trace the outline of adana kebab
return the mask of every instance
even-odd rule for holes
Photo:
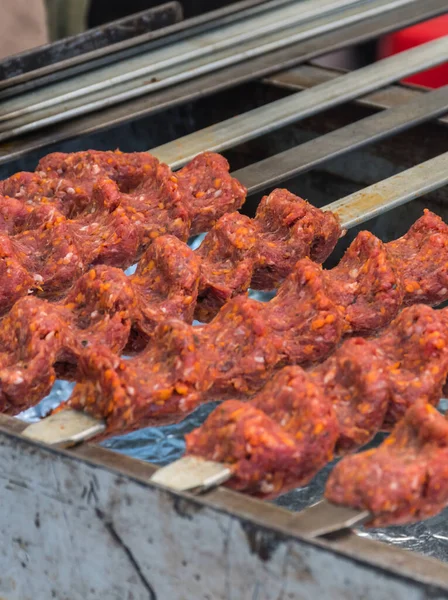
[[[434,305],[448,297],[447,272],[445,266],[448,261],[448,227],[437,217],[427,210],[404,237],[384,245],[369,232],[361,232],[354,241],[339,265],[334,270],[326,271],[308,259],[299,260],[274,298],[265,304],[241,295],[227,303],[210,323],[196,327],[175,319],[168,319],[156,327],[146,349],[136,357],[125,360],[104,346],[87,347],[79,359],[80,380],[65,407],[85,411],[96,419],[106,421],[106,435],[121,433],[145,426],[178,422],[205,401],[245,398],[257,392],[279,367],[289,364],[306,364],[321,360],[336,348],[344,334],[358,332],[373,332],[383,327],[395,317],[401,306],[426,301]]]
[[[431,404],[438,404],[448,372],[448,309],[435,310],[424,305],[405,308],[378,337],[366,339],[357,337],[349,338],[324,362],[307,370],[294,366],[281,369],[253,399],[247,402],[232,400],[223,403],[212,412],[201,427],[186,436],[187,453],[231,465],[233,472],[232,487],[260,496],[274,497],[309,481],[334,453],[339,455],[354,451],[369,442],[379,430],[391,429],[419,399]],[[295,473],[290,471],[293,463],[299,471]],[[301,470],[306,472],[304,478],[296,475]],[[262,467],[266,465],[275,462],[270,468]]]
[[[353,338],[346,340],[329,359],[307,371],[298,366],[286,367],[277,373],[255,397],[247,402],[229,400],[217,407],[200,427],[186,436],[186,455],[220,464],[222,477],[231,488],[264,498],[273,498],[292,489],[306,485],[334,455],[348,454],[362,447],[381,429],[388,429],[396,424],[392,433],[379,448],[345,458],[334,469],[327,484],[326,497],[332,502],[372,513],[371,525],[409,523],[435,514],[448,504],[448,421],[431,406],[439,401],[448,372],[448,309],[435,310],[423,305],[417,305],[403,310],[387,329],[374,339]],[[154,481],[176,485],[173,472],[181,470],[183,460],[155,473]]]
[[[368,511],[370,516],[367,524],[371,526],[397,525],[415,522],[434,516],[448,506],[448,420],[431,405],[423,402],[418,402],[406,412],[404,418],[400,420],[388,438],[377,448],[346,457],[334,468],[326,485],[325,496],[332,503],[345,506],[361,512]]]
[[[56,377],[73,378],[79,358],[91,344],[105,343],[114,353],[134,353],[143,349],[156,326],[170,318],[177,317],[191,323],[201,291],[204,299],[217,298],[216,289],[225,290],[231,295],[239,291],[244,280],[246,288],[250,282],[252,273],[256,273],[260,284],[265,269],[270,268],[266,283],[269,289],[274,276],[279,280],[301,256],[311,254],[322,259],[333,249],[340,232],[337,220],[332,214],[323,212],[285,190],[278,190],[262,200],[254,220],[235,213],[232,221],[219,219],[205,244],[209,252],[194,252],[184,243],[169,235],[157,237],[141,259],[135,274],[128,277],[119,269],[107,266],[97,266],[81,277],[63,300],[57,303],[34,297],[20,298],[0,324],[0,338],[3,350],[0,356],[0,405],[3,411],[14,414],[42,399],[50,389]],[[242,239],[248,240],[249,225],[252,232],[252,243],[259,251],[246,254],[246,259],[240,252]],[[241,263],[234,269],[238,253]],[[223,301],[227,295],[220,293],[219,302]],[[208,295],[205,288],[214,290]],[[227,274],[237,273],[236,278]],[[279,260],[273,260],[280,253]]]
[[[366,190],[343,199],[331,205],[341,217],[343,226],[353,226],[366,215],[373,216],[383,207],[396,206],[415,197],[416,189],[422,192],[427,191],[441,185],[445,179],[445,171],[443,166],[446,162],[446,154],[407,171],[399,176],[395,176],[372,186]],[[50,443],[59,443],[68,444],[88,438],[105,428],[104,422],[88,417],[86,413],[67,409],[28,428],[25,434]],[[65,421],[61,427],[61,420]]]
[[[229,165],[223,157],[210,153],[201,154],[176,174],[147,153],[124,155],[119,152],[89,152],[70,155],[49,155],[40,162],[37,173],[20,173],[0,183],[0,212],[1,220],[0,247],[1,251],[0,276],[2,283],[0,295],[0,312],[5,313],[17,299],[35,291],[47,298],[56,299],[64,295],[77,278],[94,264],[104,264],[124,268],[133,265],[153,240],[162,234],[171,234],[186,242],[188,236],[207,230],[227,211],[239,209],[246,197],[246,189],[229,175]]]
[[[298,262],[293,272],[280,287],[277,296],[266,304],[242,296],[232,299],[207,326],[195,327],[171,319],[182,317],[191,321],[198,292],[199,267],[191,250],[172,236],[160,236],[147,251],[135,275],[127,278],[121,270],[98,266],[80,279],[63,302],[56,304],[33,297],[19,300],[0,325],[0,339],[3,351],[0,355],[1,410],[13,415],[41,400],[49,391],[56,377],[72,379],[79,363],[77,378],[82,380],[70,402],[78,408],[77,398],[85,397],[88,410],[104,395],[116,416],[115,430],[129,426],[117,419],[124,401],[121,397],[123,389],[134,390],[138,398],[133,400],[132,427],[144,425],[147,421],[136,407],[147,407],[152,422],[167,418],[181,419],[199,404],[213,397],[225,398],[237,393],[244,396],[257,390],[279,365],[318,361],[334,348],[343,334],[377,330],[391,321],[401,306],[422,301],[435,305],[448,297],[448,283],[442,266],[448,257],[448,227],[438,217],[427,211],[400,240],[384,244],[369,232],[359,233],[336,269],[325,271],[307,259]],[[103,372],[115,364],[121,351],[139,350],[149,338],[149,344],[138,358],[123,362],[111,388],[103,380]],[[177,345],[188,348],[188,354],[177,356]],[[171,357],[177,364],[176,376],[170,371]],[[190,372],[190,360],[195,363],[194,376]],[[109,418],[109,409],[100,416]],[[174,336],[179,338],[171,348]]]

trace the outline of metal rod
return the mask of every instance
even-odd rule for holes
[[[32,87],[46,85],[62,78],[66,78],[94,68],[98,68],[107,64],[128,58],[145,51],[201,33],[213,27],[221,27],[228,23],[260,13],[270,9],[273,4],[282,5],[292,2],[294,0],[241,0],[230,5],[169,26],[162,31],[148,32],[123,41],[76,56],[12,77],[0,82],[0,98],[21,94]]]
[[[442,187],[448,183],[448,152],[438,156],[380,182],[345,197],[326,206],[324,210],[333,212],[338,215],[344,228],[351,228],[356,226],[425,194]]]
[[[421,94],[409,102],[375,114],[261,161],[250,165],[233,173],[236,178],[248,188],[248,193],[254,193],[297,175],[333,158],[371,143],[393,135],[448,112],[448,85],[436,90]]]
[[[310,88],[346,73],[348,69],[342,69],[331,67],[327,68],[314,64],[305,64],[283,72],[267,77],[262,82],[281,89],[288,89],[292,91],[297,91]],[[427,88],[416,86],[396,84],[393,84],[379,89],[359,98],[354,101],[357,105],[378,110],[389,109],[399,105],[403,105],[419,96],[427,93]],[[437,121],[444,125],[448,124],[448,115],[439,117]]]
[[[331,14],[345,6],[359,5],[359,0],[308,0],[274,9],[266,13],[225,26],[215,28],[210,31],[170,45],[164,46],[151,52],[90,72],[84,76],[75,78],[11,100],[4,103],[0,115],[0,120],[14,119],[22,115],[67,102],[72,99],[84,97],[99,91],[122,85],[134,79],[147,77],[174,65],[182,65],[197,58],[206,57],[221,50],[231,48],[236,61],[245,48],[239,45],[279,31],[297,25]],[[288,34],[270,43],[287,44]],[[338,27],[337,18],[331,17],[331,28]],[[257,51],[263,53],[263,44],[256,43]],[[408,3],[416,0],[394,0],[400,3]],[[185,76],[188,68],[179,69]],[[210,66],[210,60],[206,60],[206,64]]]
[[[156,76],[149,80],[147,75],[115,87],[115,92],[111,93],[111,89],[102,90],[88,96],[72,99],[66,103],[58,104],[53,108],[42,109],[43,113],[34,112],[34,107],[28,107],[25,111],[31,110],[30,114],[18,116],[14,119],[10,118],[13,113],[4,114],[2,118],[9,118],[1,128],[0,140],[5,140],[24,133],[91,112],[96,111],[168,86],[172,86],[179,83],[251,58],[291,44],[296,41],[306,39],[318,34],[364,19],[381,11],[390,11],[397,4],[409,2],[406,0],[396,0],[395,4],[387,0],[369,3],[365,10],[354,9],[344,12],[339,20],[329,16],[315,21],[313,27],[306,25],[291,28],[268,35],[261,45],[257,39],[239,45],[237,54],[233,47],[214,53],[214,59],[204,56],[170,68],[165,72],[156,72]]]
[[[181,166],[200,152],[206,150],[221,151],[285,126],[347,101],[363,95],[373,90],[425,69],[445,62],[448,57],[448,35],[347,74],[312,88],[287,97],[211,126],[151,150],[160,160],[169,164],[174,168]]]
[[[232,87],[297,65],[326,53],[368,40],[384,34],[442,14],[446,11],[446,0],[427,0],[416,5],[409,5],[396,9],[391,13],[383,14],[310,39],[270,53],[197,78],[140,98],[134,99],[95,114],[90,114],[49,128],[44,132],[9,141],[6,145],[0,146],[0,165],[18,158],[29,152],[63,140],[74,138],[84,134],[97,132],[116,125],[156,113],[161,111]]]

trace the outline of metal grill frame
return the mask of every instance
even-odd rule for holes
[[[54,598],[59,600],[122,599],[144,600],[148,599],[249,600],[307,600],[316,597],[343,599],[408,600],[440,599],[448,597],[448,565],[382,543],[360,538],[350,531],[315,540],[307,539],[295,530],[293,512],[222,488],[200,497],[165,490],[147,482],[155,467],[87,443],[69,452],[51,448],[23,439],[19,432],[24,427],[20,421],[2,416],[0,420],[0,500],[4,517],[0,521],[3,566],[0,581],[0,591],[7,600],[31,600]]]

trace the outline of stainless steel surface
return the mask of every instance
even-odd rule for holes
[[[221,151],[272,131],[341,103],[361,96],[373,90],[391,83],[411,74],[445,62],[448,57],[448,35],[441,38],[344,75],[335,79],[232,118],[151,150],[160,160],[169,164],[174,168],[179,167],[202,151],[206,150]]]
[[[47,51],[51,56],[54,50],[61,53],[56,64],[42,66],[29,72],[21,73],[21,62],[22,58],[26,61],[34,51],[30,51],[5,60],[4,72],[15,68],[19,70],[19,74],[0,82],[0,98],[20,94],[36,85],[40,86],[67,77],[120,60],[128,58],[151,48],[183,39],[190,36],[204,31],[212,27],[224,25],[229,22],[268,10],[272,2],[282,5],[294,0],[241,0],[230,5],[184,21],[165,28],[163,32],[146,32],[140,35],[103,48],[98,48],[89,52],[85,52],[80,56],[73,56],[65,50],[63,40],[61,49],[55,44],[50,44],[34,52]],[[150,10],[161,10],[160,6]]]
[[[377,37],[391,31],[411,25],[417,21],[431,18],[440,14],[446,10],[446,0],[427,0],[414,5],[406,5],[389,13],[350,25],[345,28],[321,35],[268,54],[177,85],[142,98],[135,99],[100,112],[47,128],[44,132],[29,134],[21,139],[10,140],[0,148],[0,165],[19,158],[28,152],[64,140],[99,131],[140,117],[154,114],[171,107],[262,77],[279,70],[289,68],[328,52]]]
[[[280,36],[283,45],[288,43],[286,31],[290,31],[292,27],[328,13],[333,14],[335,10],[346,5],[359,4],[359,0],[297,0],[284,6],[276,7],[266,13],[223,26],[179,42],[167,45],[153,51],[88,73],[81,77],[76,77],[62,83],[49,86],[45,88],[5,102],[0,111],[0,121],[14,119],[22,115],[38,111],[59,104],[65,104],[70,100],[88,95],[115,86],[120,86],[119,94],[123,91],[122,85],[134,79],[139,80],[131,88],[143,85],[148,76],[175,65],[183,64],[200,57],[207,57],[206,63],[210,62],[209,56],[220,50],[232,48],[234,54],[239,45],[258,38],[263,40],[266,35],[284,30],[285,34]],[[158,80],[164,79],[163,74],[156,76]],[[189,71],[188,65],[181,70]],[[339,26],[335,21],[333,28]],[[265,51],[260,47],[260,54]]]
[[[236,599],[240,600],[310,600],[317,598],[380,600],[439,600],[448,596],[448,564],[352,535],[313,539],[301,535],[294,527],[294,518],[288,510],[222,489],[200,497],[173,492],[151,484],[152,465],[87,444],[67,452],[46,447],[20,436],[20,422],[0,415],[1,512],[0,528],[3,544],[0,595],[9,600],[32,600],[52,598],[59,600],[122,600],[132,596],[134,600]]]
[[[337,16],[323,17],[305,25],[296,25],[267,34],[263,38],[248,39],[252,26],[243,35],[248,41],[239,41],[237,33],[235,39],[229,39],[223,30],[214,35],[221,36],[224,49],[214,50],[218,43],[192,39],[180,43],[180,47],[175,45],[155,51],[163,56],[147,67],[148,56],[139,56],[119,66],[126,71],[116,77],[117,64],[83,76],[82,81],[63,82],[36,92],[6,101],[0,113],[0,120],[4,121],[0,128],[0,141],[120,103],[147,93],[153,92],[267,53],[326,32],[366,19],[370,16],[390,11],[399,6],[406,5],[415,0],[376,0],[360,7],[340,11]],[[83,96],[86,82],[89,93]],[[109,88],[110,81],[114,84],[115,88]],[[230,25],[228,35],[233,35]],[[307,11],[300,11],[300,17]],[[214,34],[204,34],[210,38]]]
[[[11,56],[7,56],[0,61],[0,90],[9,89],[11,94],[23,93],[24,88],[16,85],[21,82],[33,80],[32,86],[42,84],[36,81],[40,74],[47,72],[53,73],[60,70],[66,63],[87,61],[89,56],[105,52],[123,44],[132,43],[132,38],[140,38],[143,31],[148,38],[155,30],[172,25],[182,20],[182,8],[178,1],[170,1],[143,11],[83,32],[77,35],[66,38]],[[4,93],[0,93],[0,98],[4,98]]]
[[[311,64],[307,64],[279,73],[264,78],[263,82],[271,86],[297,91],[313,87],[329,80],[334,79],[347,72],[347,70],[343,69],[326,68],[315,65],[311,61]],[[427,93],[428,89],[417,85],[400,83],[388,86],[372,92],[355,100],[356,104],[367,107],[377,109],[387,109],[399,105],[403,105],[415,99],[420,95]],[[437,119],[441,123],[448,124],[448,116]]]
[[[28,426],[23,432],[23,436],[51,445],[55,445],[67,447],[76,444],[80,442],[84,442],[103,432],[105,428],[104,422],[97,420],[82,412],[67,409]]]
[[[220,485],[231,478],[231,471],[219,463],[190,456],[186,456],[157,471],[152,476],[150,481],[178,491],[189,491],[194,490],[198,492],[203,492]]]
[[[249,195],[288,179],[293,176],[317,166],[330,159],[397,133],[418,124],[439,116],[448,112],[448,85],[434,91],[420,94],[405,104],[383,111],[300,145],[234,172],[233,175],[247,187]]]
[[[360,540],[361,546],[357,551],[357,556],[363,556],[366,550],[364,543],[370,540],[377,540],[384,543],[380,546],[372,546],[374,556],[385,556],[388,550],[394,548],[414,551],[416,561],[413,568],[418,572],[419,559],[423,554],[434,558],[448,564],[448,509],[439,515],[428,520],[411,525],[384,528],[368,529],[356,529],[356,542],[352,533],[346,544],[345,538],[337,538],[331,543],[351,548]],[[101,445],[122,455],[132,457],[140,465],[143,461],[163,466],[181,458],[185,448],[184,435],[200,425],[217,404],[205,405],[180,423],[169,426],[148,428],[107,440]],[[273,504],[297,513],[288,522],[289,532],[301,534],[303,525],[299,522],[296,530],[296,518],[300,516],[300,512],[315,504],[321,500],[327,478],[336,461],[328,465],[305,487],[299,488],[279,498]],[[28,422],[33,422],[49,410],[68,398],[72,386],[66,382],[58,381],[49,397],[37,407],[28,411],[24,416]],[[216,494],[229,493],[221,488],[206,495],[205,500],[214,499]],[[375,447],[385,438],[384,434],[379,434],[368,447]],[[16,431],[21,431],[24,424],[18,419],[9,419],[16,427]],[[237,495],[241,499],[240,506],[244,506],[249,497]],[[443,400],[440,406],[445,409],[448,402]],[[398,564],[402,564],[403,558],[397,555]],[[75,449],[78,453],[90,445]],[[271,503],[264,504],[269,507]]]
[[[370,186],[326,206],[325,210],[332,211],[338,215],[344,228],[354,227],[371,219],[383,213],[443,186],[448,183],[448,152],[443,154],[376,184]]]
[[[335,505],[328,502],[324,499],[319,501],[297,514],[294,520],[294,526],[305,535],[312,537],[317,537],[330,534],[345,529],[349,529],[362,524],[368,519],[370,515],[368,511],[362,511],[356,510],[342,506]]]

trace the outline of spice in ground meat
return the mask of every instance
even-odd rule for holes
[[[362,231],[356,237],[337,266],[329,271],[324,271],[328,294],[340,309],[345,321],[347,332],[375,331],[386,325],[395,317],[402,305],[404,293],[400,273],[388,256],[387,246],[372,234],[366,231]]]
[[[175,173],[181,196],[188,212],[191,223],[191,235],[198,234],[209,230],[223,214],[237,210],[242,206],[245,200],[247,189],[238,181],[229,175],[229,164],[223,156],[208,151],[199,155],[184,167]]]
[[[426,209],[423,216],[417,220],[405,235],[397,240],[387,243],[388,252],[400,270],[404,291],[404,306],[419,302],[431,305],[440,304],[446,296],[448,285],[448,225],[444,223],[440,217]]]
[[[107,420],[108,434],[182,419],[201,403],[212,400],[231,398],[244,398],[260,389],[272,375],[275,368],[287,363],[318,359],[337,343],[341,336],[342,324],[337,310],[323,292],[317,268],[308,258],[298,262],[293,272],[282,285],[278,295],[266,304],[242,296],[232,299],[209,324],[196,327],[171,319],[158,326],[144,353],[128,360],[121,360],[105,348],[88,348],[80,362],[82,382],[76,386],[67,406],[85,410],[93,415]],[[126,397],[126,389],[133,389],[132,397]]]
[[[230,298],[251,288],[268,290],[278,286],[299,258],[316,256],[323,261],[331,251],[340,232],[337,220],[311,206],[303,200],[283,190],[275,190],[271,195],[263,199],[253,220],[236,213],[225,215],[207,235],[198,251],[201,261],[201,277],[196,317],[203,322],[209,321]],[[336,268],[322,271],[326,293],[338,307],[344,320],[346,333],[370,332],[384,327],[395,317],[402,306],[422,302],[437,304],[448,298],[448,287],[441,265],[448,264],[448,227],[436,216],[427,212],[413,225],[407,234],[395,242],[385,244],[368,231],[359,232]],[[408,284],[411,279],[425,281],[430,293],[423,296],[419,286]],[[435,252],[438,258],[430,260]]]
[[[291,271],[299,259],[309,257],[318,262],[325,260],[333,249],[341,233],[339,223],[334,214],[317,209],[304,200],[283,189],[277,189],[260,201],[254,220],[238,213],[230,213],[222,217],[206,236],[198,251],[202,261],[200,288],[196,317],[203,322],[208,322],[230,298],[248,290],[249,286],[255,289],[270,290],[277,287]]]
[[[329,400],[334,408],[338,424],[338,435],[336,443],[335,452],[339,454],[355,450],[369,441],[381,427],[390,401],[389,381],[383,370],[382,358],[378,342],[366,340],[362,338],[349,338],[328,358],[309,373],[311,380],[321,387],[324,397]],[[391,324],[390,329],[394,328],[396,324]]]
[[[389,328],[378,338],[378,346],[381,352],[384,369],[389,378],[391,398],[383,425],[383,429],[389,429],[404,416],[406,410],[419,399],[423,399],[428,403],[436,405],[442,395],[443,386],[447,376],[448,330],[448,309],[432,310],[426,305],[416,305],[401,312],[395,321],[393,328]]]
[[[208,400],[213,393],[216,398],[224,399],[236,394],[240,398],[257,390],[270,375],[272,370],[287,364],[307,364],[323,359],[332,351],[343,333],[350,329],[343,317],[342,304],[336,306],[329,293],[328,278],[331,271],[326,273],[307,258],[298,262],[291,276],[282,284],[276,297],[264,308],[243,298],[227,307],[205,328],[196,328],[193,338],[199,340],[199,351],[217,364],[222,363],[221,370],[207,366],[206,389],[194,394],[194,403]],[[178,272],[176,281],[177,301],[173,290],[170,306],[174,309],[163,316],[157,305],[157,296],[153,295],[142,311],[132,316],[132,331],[127,344],[126,352],[140,352],[154,331],[154,327],[168,317],[174,316],[190,320],[196,299],[196,276],[188,277],[187,270],[201,267],[195,260],[197,256],[179,241],[176,250],[172,243],[165,246],[161,242],[165,259],[170,255],[170,269],[179,261],[180,267],[187,258],[188,267]],[[430,354],[435,354],[431,369],[426,368],[428,356],[423,357],[421,377],[424,370],[423,389],[418,379],[402,393],[403,381],[415,378],[415,370],[419,368],[419,359],[414,359],[412,351],[401,360],[400,379],[394,379],[394,389],[390,392],[395,400],[390,405],[388,413],[403,411],[426,386],[431,389],[440,383],[442,375],[437,375],[438,344],[443,344],[443,333],[439,339],[429,328],[428,335],[420,335],[423,330],[418,317],[414,328],[417,336]],[[413,326],[411,322],[402,329],[401,338],[391,336],[392,359],[388,359],[389,351],[384,347],[383,364],[388,363],[392,378],[396,371],[395,345],[402,347],[402,338],[408,336]],[[254,363],[254,331],[266,331],[269,338],[269,360],[265,361],[264,356],[258,356]],[[378,245],[362,244],[362,259],[376,272],[384,252],[377,253]],[[170,407],[174,419],[182,418],[183,408],[191,405],[190,400],[184,397],[173,402]],[[373,421],[364,430],[359,422],[355,429],[361,438],[369,436],[379,414],[379,410],[374,410],[374,415],[365,415]],[[167,310],[163,302],[164,286],[158,287],[159,275],[155,275],[149,286],[162,293],[162,309]],[[367,391],[371,388],[370,382],[362,379],[357,383]],[[387,418],[384,426],[390,427],[396,418],[393,414]],[[224,347],[223,355],[215,347],[215,337]],[[94,377],[95,368],[89,369],[88,379]],[[148,386],[148,402],[151,402],[151,386]],[[366,249],[373,248],[372,260]],[[167,278],[165,266],[162,268],[163,278]],[[379,295],[384,292],[375,284]],[[151,412],[151,419],[156,420],[155,412]],[[372,384],[376,383],[372,372]],[[237,325],[241,320],[245,326]],[[183,296],[182,286],[186,286]]]
[[[252,288],[261,290],[274,289],[288,275],[292,267],[299,258],[308,257],[316,263],[323,263],[332,251],[341,235],[341,228],[337,217],[330,212],[322,211],[318,209],[284,189],[278,189],[262,199],[258,207],[254,223],[259,235],[257,243],[257,259],[252,284]]]
[[[280,287],[276,296],[269,303],[261,304],[243,297],[237,297],[230,301],[209,324],[189,330],[180,325],[170,324],[165,338],[162,327],[157,334],[157,344],[171,347],[175,329],[192,339],[192,352],[199,357],[196,367],[203,374],[202,379],[190,388],[183,385],[183,381],[167,383],[166,366],[157,363],[161,354],[153,349],[154,340],[150,340],[148,348],[133,362],[121,363],[119,377],[126,377],[128,387],[136,389],[130,382],[135,379],[145,383],[138,402],[142,409],[140,426],[157,423],[159,416],[166,422],[180,420],[199,404],[210,399],[220,400],[231,397],[240,399],[257,391],[271,375],[273,370],[288,364],[309,364],[323,359],[335,348],[343,333],[350,330],[343,318],[344,312],[333,300],[328,292],[328,273],[324,277],[321,267],[306,259],[297,262],[293,271]],[[438,398],[443,381],[443,368],[438,372],[438,362],[445,351],[445,334],[438,321],[444,312],[435,313],[428,308],[420,305],[402,315],[377,346],[389,372],[388,387],[391,399],[383,426],[389,428],[420,393],[427,393],[430,402]],[[85,408],[96,416],[104,416],[113,429],[138,428],[138,419],[131,418],[132,424],[120,421],[122,412],[119,406],[115,412],[113,393],[101,386],[103,368],[100,360],[90,356],[84,361],[88,366],[83,372],[84,382],[77,387],[68,404],[80,409]],[[379,409],[369,425],[370,415],[366,415],[366,430],[363,434],[359,422],[357,436],[369,438],[380,414]],[[396,350],[405,347],[404,342],[410,336],[419,352],[410,350],[397,361]],[[157,376],[166,381],[161,385],[164,390],[163,399],[154,400],[152,386],[157,384]],[[369,381],[359,381],[360,389],[369,389]],[[375,270],[379,260],[365,259]],[[111,412],[119,417],[109,420],[107,415]],[[182,372],[182,361],[178,359],[179,372]],[[178,384],[186,393],[178,394]],[[107,406],[103,403],[102,394],[108,399]],[[151,376],[151,382],[147,381],[145,372]],[[257,348],[264,349],[258,357]],[[110,357],[109,362],[115,364],[115,358]],[[396,372],[397,362],[401,368]]]
[[[245,403],[235,400],[227,401],[211,413],[203,426],[186,435],[186,452],[226,464],[233,471],[228,487],[266,498],[274,497],[300,485],[304,485],[331,459],[338,432],[337,420],[330,401],[323,395],[320,387],[315,385],[300,367],[287,367],[278,373],[252,401]]]

